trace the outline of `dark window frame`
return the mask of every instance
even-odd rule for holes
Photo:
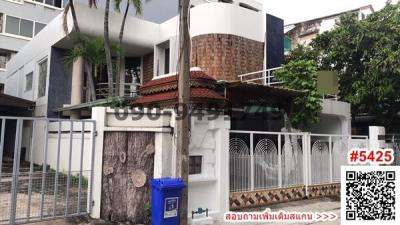
[[[189,156],[189,175],[201,174],[202,173],[203,161],[203,156],[201,155],[193,155]]]

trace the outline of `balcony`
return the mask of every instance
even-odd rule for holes
[[[132,98],[133,98],[137,96],[140,85],[139,83],[121,83],[120,86],[123,90],[119,97]],[[96,99],[105,99],[110,96],[109,94],[108,83],[97,83],[96,86]],[[113,83],[114,92],[116,89],[116,83]]]
[[[272,68],[244,74],[238,75],[239,78],[241,82],[248,83],[258,84],[266,86],[281,87],[283,86],[283,82],[279,81],[274,77],[273,73],[278,70],[282,68],[283,67],[275,67],[277,68]],[[322,94],[322,99],[328,99],[336,101],[338,101],[338,95],[336,94]],[[320,79],[319,77],[318,75],[318,79]]]

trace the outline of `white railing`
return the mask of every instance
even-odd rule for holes
[[[277,81],[274,77],[273,72],[282,68],[283,67],[275,67],[277,68],[272,68],[264,70],[238,75],[238,78],[239,76],[241,82],[256,83],[258,83],[269,86],[282,86],[280,85],[284,82]]]
[[[122,97],[133,97],[137,96],[140,85],[139,83],[122,83],[121,82],[120,87],[123,87],[123,93]],[[96,86],[96,98],[99,99],[104,99],[108,97],[109,97],[109,92],[108,83],[97,83]],[[116,83],[114,83],[114,92],[116,89]]]
[[[276,80],[273,74],[273,72],[282,68],[283,67],[274,67],[276,68],[272,68],[264,70],[257,71],[239,75],[237,76],[239,77],[241,82],[250,83],[262,84],[266,86],[274,86],[278,87],[282,86],[283,82],[281,81]],[[338,95],[324,94],[323,96],[322,94],[322,99],[329,99],[333,100],[338,101],[339,99]]]
[[[306,192],[309,185],[314,185],[332,183],[340,182],[340,165],[347,165],[347,151],[354,147],[368,147],[368,136],[357,136],[326,134],[296,133],[274,132],[240,131],[230,131],[230,138],[229,146],[230,156],[230,192],[261,190],[275,188],[282,188],[294,186],[306,186]]]

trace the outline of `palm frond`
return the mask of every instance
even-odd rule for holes
[[[122,0],[114,0],[114,9],[118,12],[120,12],[120,7]]]
[[[97,8],[97,0],[88,0],[88,4],[90,8],[95,7],[93,8]]]
[[[129,0],[134,7],[135,7],[136,13],[137,15],[141,15],[142,13],[142,0]]]

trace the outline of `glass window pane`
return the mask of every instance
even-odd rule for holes
[[[4,32],[3,31],[3,26],[4,18],[4,14],[2,13],[0,13],[0,33]]]
[[[47,25],[45,24],[41,24],[43,23],[36,22],[35,25],[35,36]]]
[[[7,16],[6,23],[6,25],[5,32],[11,34],[19,35],[19,25],[20,19],[15,17],[9,16]]]
[[[10,60],[11,54],[11,52],[2,50],[0,50],[0,67],[1,69],[5,69],[6,67],[6,63]]]
[[[0,69],[5,69],[6,67],[6,63],[7,61],[6,56],[0,53]]]
[[[33,21],[32,21],[21,19],[20,31],[20,35],[22,36],[29,37],[31,38],[33,34]]]
[[[53,6],[53,0],[45,0],[45,4]]]
[[[47,59],[39,63],[39,78],[38,93],[38,97],[42,97],[46,95],[46,91],[47,73]]]
[[[32,90],[33,73],[34,72],[30,72],[30,73],[26,75],[26,82],[25,91],[29,91]]]
[[[54,6],[60,8],[62,7],[62,0],[54,0]]]

